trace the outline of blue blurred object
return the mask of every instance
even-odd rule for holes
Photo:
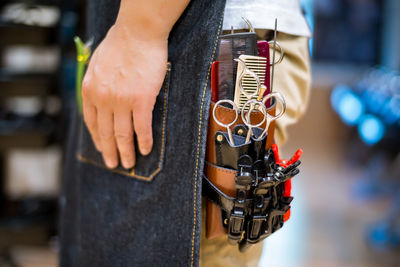
[[[386,250],[396,248],[400,246],[400,237],[399,233],[393,233],[391,228],[387,221],[377,225],[369,230],[367,234],[368,241],[371,246],[378,250]]]
[[[400,248],[400,189],[396,195],[393,202],[387,218],[386,218],[372,227],[367,231],[367,239],[369,244],[374,248],[378,250],[383,250],[396,249]]]
[[[363,95],[364,100],[366,104],[367,110],[374,114],[378,114],[381,110],[384,105],[390,98],[391,97],[376,88],[369,88]]]
[[[359,135],[364,143],[368,145],[374,145],[386,137],[395,146],[399,144],[397,136],[400,134],[400,77],[399,73],[383,67],[377,67],[368,70],[360,81],[353,88],[347,85],[339,84],[334,87],[331,96],[331,105],[344,123],[350,126],[357,126]]]
[[[356,94],[352,92],[351,88],[345,85],[337,85],[334,89],[331,95],[331,103],[334,109],[339,115],[344,122],[349,125],[356,125],[359,121],[361,117],[364,113],[364,106],[360,98]]]
[[[314,31],[314,1],[312,0],[301,0],[301,6],[303,10],[306,20],[312,32]],[[312,36],[309,40],[309,47],[310,55],[312,58],[313,52],[313,38]]]
[[[377,143],[383,138],[385,131],[385,127],[381,120],[378,118],[372,115],[368,114],[369,115],[365,115],[360,119],[360,123],[358,125],[358,132],[361,138],[365,143],[369,145],[373,145]]]
[[[386,120],[385,121],[389,124],[393,124],[397,121],[399,121],[400,123],[400,95],[396,95],[388,101],[387,108],[388,109],[387,113],[388,115]]]

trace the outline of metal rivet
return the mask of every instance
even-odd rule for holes
[[[227,225],[228,223],[228,219],[226,217],[224,220],[224,225]]]
[[[216,138],[218,142],[222,142],[223,140],[223,136],[220,134],[216,136],[218,137]]]
[[[244,134],[244,130],[243,129],[239,129],[238,131],[238,135],[243,135]]]

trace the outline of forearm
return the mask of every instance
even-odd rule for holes
[[[137,37],[147,41],[163,39],[167,40],[170,32],[173,26],[183,12],[190,0],[145,0],[147,1],[139,0],[121,0],[120,10],[116,21],[116,25],[123,27],[127,33],[134,35]]]

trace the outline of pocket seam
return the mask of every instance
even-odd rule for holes
[[[163,110],[162,130],[161,139],[161,145],[160,156],[158,161],[158,165],[157,169],[152,172],[149,176],[144,176],[135,174],[135,167],[131,171],[127,171],[116,169],[109,169],[103,164],[101,164],[95,161],[85,157],[79,153],[77,155],[77,160],[84,163],[90,164],[95,166],[109,171],[115,173],[123,175],[145,181],[149,182],[152,181],[155,176],[161,171],[164,157],[165,149],[165,135],[166,123],[167,103],[167,99],[168,95],[167,93],[169,85],[169,77],[171,69],[171,65],[168,61],[167,68],[167,73],[166,73],[164,89]]]

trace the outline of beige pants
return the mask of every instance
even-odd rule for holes
[[[286,112],[281,118],[276,121],[275,141],[280,145],[284,143],[287,139],[286,130],[287,126],[295,123],[301,116],[305,112],[309,97],[311,77],[310,70],[310,62],[308,46],[308,38],[304,37],[290,35],[282,33],[278,33],[277,40],[285,50],[285,56],[281,64],[277,65],[275,69],[274,85],[273,90],[282,93],[285,99],[287,106]],[[200,267],[236,267],[250,267],[257,266],[261,256],[263,243],[256,244],[244,253],[240,253],[237,246],[230,245],[227,240],[227,236],[225,236],[209,240],[205,239],[205,209],[203,204],[203,211],[200,253]],[[264,39],[267,35],[270,36],[270,31],[264,30],[256,30],[260,39]]]

